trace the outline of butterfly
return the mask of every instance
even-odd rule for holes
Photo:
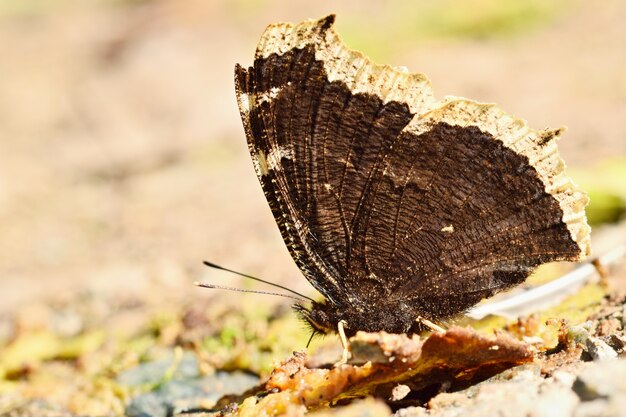
[[[235,66],[236,94],[253,164],[283,239],[303,275],[325,299],[295,306],[298,313],[319,333],[333,332],[343,325],[348,336],[359,330],[412,334],[423,329],[421,318],[435,322],[460,314],[484,298],[522,283],[538,265],[552,261],[579,261],[589,253],[589,229],[584,211],[589,199],[566,174],[555,143],[563,129],[536,130],[495,106],[453,96],[437,100],[425,75],[375,63],[345,45],[333,28],[335,15],[296,24],[282,23],[269,25],[259,41],[252,67]]]

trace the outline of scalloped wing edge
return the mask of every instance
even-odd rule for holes
[[[556,140],[565,129],[535,130],[529,127],[526,121],[508,114],[494,104],[482,103],[460,97],[448,96],[438,101],[434,96],[430,81],[424,74],[408,72],[404,69],[375,63],[359,51],[351,50],[341,39],[333,27],[335,16],[331,14],[321,19],[304,21],[298,24],[286,23],[276,23],[268,26],[258,43],[255,58],[266,58],[273,54],[281,55],[294,48],[303,48],[311,43],[316,46],[316,59],[322,61],[330,81],[338,80],[346,84],[354,94],[364,93],[377,95],[385,103],[393,101],[407,104],[414,117],[405,130],[415,133],[425,132],[433,123],[442,122],[462,126],[475,126],[489,133],[508,148],[528,158],[530,165],[536,169],[545,187],[545,191],[557,200],[563,213],[562,219],[580,250],[577,260],[584,259],[590,252],[590,228],[587,222],[585,211],[589,198],[565,173],[565,164],[559,155]]]

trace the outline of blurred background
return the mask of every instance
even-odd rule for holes
[[[199,280],[246,289],[271,289],[233,275],[205,268],[204,259],[316,296],[289,256],[254,173],[236,103],[233,81],[234,64],[251,65],[258,39],[269,22],[296,21],[337,13],[336,29],[347,44],[377,61],[428,74],[437,96],[455,95],[498,104],[507,112],[528,120],[532,128],[569,127],[559,146],[570,174],[592,196],[587,215],[594,227],[592,246],[597,255],[624,241],[626,203],[626,2],[622,0],[365,0],[300,2],[275,0],[0,0],[0,415],[59,415],[59,409],[82,415],[171,415],[171,404],[161,414],[144,412],[173,388],[178,397],[198,397],[193,407],[215,400],[222,394],[212,386],[231,387],[221,393],[242,392],[272,370],[275,362],[304,347],[310,334],[289,310],[289,299],[198,288],[192,282]],[[579,297],[544,315],[583,322],[606,295],[604,288],[591,287]],[[214,382],[215,370],[246,371],[236,387]],[[310,351],[331,349],[328,364],[337,359],[338,340],[333,337],[315,341]],[[176,369],[191,371],[188,381],[170,380]],[[564,272],[555,264],[549,275],[554,278]]]
[[[206,270],[201,263],[203,258],[310,294],[314,292],[293,264],[276,227],[252,167],[238,112],[232,80],[234,63],[251,65],[257,40],[267,24],[278,21],[297,21],[337,13],[336,29],[351,48],[359,49],[377,62],[403,66],[429,75],[437,96],[455,95],[498,104],[505,110],[528,121],[533,128],[568,126],[559,148],[573,178],[593,195],[589,214],[594,225],[618,220],[624,210],[626,167],[626,2],[619,0],[437,0],[341,1],[319,0],[312,2],[245,0],[202,1],[148,0],[0,0],[0,295],[0,314],[5,314],[35,299],[91,294],[175,297],[191,304],[202,298],[242,296],[199,289],[191,284],[197,279],[225,285],[252,287],[234,276]],[[255,303],[271,302],[262,296],[247,295]]]

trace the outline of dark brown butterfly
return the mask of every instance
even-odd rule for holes
[[[312,285],[325,297],[324,301],[295,307],[317,332],[326,333],[345,322],[348,335],[360,330],[399,333],[420,331],[419,317],[436,321],[459,314],[482,299],[523,282],[539,264],[560,260],[577,261],[589,253],[589,231],[584,210],[588,199],[564,173],[564,165],[557,152],[556,139],[562,130],[535,130],[495,106],[455,97],[436,100],[425,75],[373,63],[361,53],[348,49],[333,29],[333,15],[317,21],[270,25],[260,39],[252,68],[235,67],[237,98],[254,166],[279,228],[294,260]]]

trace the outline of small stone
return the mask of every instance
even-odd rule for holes
[[[622,396],[626,395],[626,361],[622,360],[617,360],[613,361],[606,361],[594,363],[579,374],[572,388],[582,401],[591,401],[599,399],[605,399],[617,395]]]
[[[255,386],[258,382],[257,378],[239,371],[228,373],[220,372],[200,378],[173,379],[161,385],[156,390],[139,395],[133,398],[126,408],[125,413],[130,417],[165,417],[184,410],[204,407],[205,403],[215,403],[222,395],[240,393]]]
[[[398,401],[404,398],[409,394],[411,390],[410,389],[407,385],[406,385],[401,384],[397,385],[392,389],[390,401]]]
[[[572,417],[624,417],[626,414],[626,395],[613,397],[608,400],[601,399],[580,403]]]
[[[626,347],[626,336],[618,334],[613,334],[607,337],[606,341],[609,346],[615,350],[618,354],[623,353]]]
[[[125,410],[126,415],[133,417],[166,417],[182,410],[203,407],[203,404],[217,401],[222,395],[241,393],[258,384],[258,378],[242,372],[217,372],[203,377],[200,373],[197,359],[192,352],[185,352],[176,360],[176,353],[157,361],[142,364],[133,369],[125,371],[116,378],[119,383],[133,387],[161,381],[157,388],[153,391],[141,394],[131,399]],[[169,376],[172,366],[176,367],[175,371]]]
[[[574,374],[564,371],[555,371],[552,376],[553,380],[564,386],[571,387],[576,379],[576,377]]]
[[[522,338],[525,343],[530,344],[537,345],[541,345],[545,344],[545,343],[544,339],[538,336],[523,336]]]
[[[610,335],[619,331],[622,326],[621,321],[615,318],[610,318],[606,319],[600,320],[598,326],[596,330],[596,336],[606,336]]]
[[[164,401],[161,400],[156,394],[148,393],[135,398],[130,403],[125,410],[125,414],[130,417],[166,417],[171,410]]]
[[[559,386],[548,384],[544,384],[535,398],[527,398],[532,402],[532,406],[528,410],[526,415],[536,417],[568,417],[572,416],[576,408],[580,402],[579,398],[573,393],[569,387]],[[515,416],[515,413],[511,413],[510,416]]]
[[[392,417],[426,417],[431,415],[428,410],[422,407],[417,407],[409,407],[402,409],[398,410]]]
[[[603,399],[595,399],[597,400],[583,402],[576,408],[574,416],[577,417],[588,417],[611,416],[618,416],[618,414],[607,414],[606,412],[609,404],[607,400]]]
[[[467,392],[459,392],[445,393],[445,392],[437,395],[429,401],[428,406],[430,410],[438,409],[457,408],[466,406],[470,405],[472,401],[468,397]]]
[[[184,352],[184,353],[177,364],[173,353],[162,359],[155,361],[141,364],[118,375],[117,380],[120,383],[131,386],[138,386],[162,380],[171,367],[175,364],[176,368],[173,377],[179,379],[190,379],[199,377],[200,373],[197,359],[192,352]]]
[[[617,352],[610,347],[607,343],[600,339],[595,337],[589,336],[586,341],[586,350],[594,361],[598,360],[602,360],[613,359],[617,358]]]
[[[545,417],[570,417],[579,401],[577,397],[568,386],[554,384],[554,382],[546,380],[540,375],[535,375],[531,368],[518,373],[510,380],[490,378],[478,385],[456,393],[439,394],[428,403],[430,417],[465,417],[504,416],[509,417],[522,416]]]

